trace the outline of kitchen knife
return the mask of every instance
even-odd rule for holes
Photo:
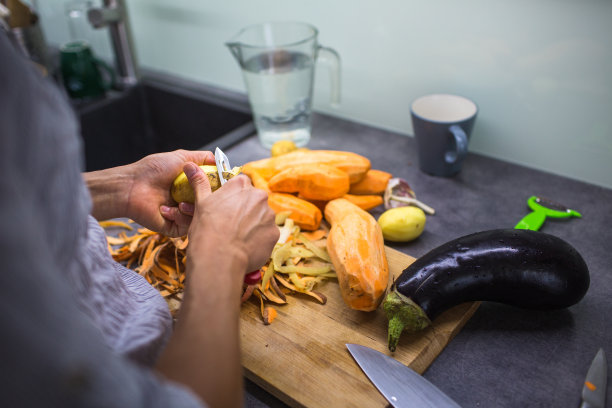
[[[416,407],[433,407],[437,408],[444,407],[461,407],[434,385],[413,370],[389,356],[367,347],[355,344],[346,344],[349,351],[358,364],[370,380],[394,408]]]
[[[231,171],[231,167],[228,158],[220,148],[216,146],[215,153],[215,160],[220,183],[222,187],[227,181],[226,176],[225,178],[224,173]],[[262,275],[260,270],[256,270],[245,275],[244,282],[249,285],[258,283],[261,279]]]
[[[607,377],[607,362],[604,351],[601,347],[595,356],[586,376],[584,385],[582,391],[582,401],[581,408],[605,408]]]

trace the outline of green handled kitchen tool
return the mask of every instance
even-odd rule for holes
[[[535,196],[531,196],[527,201],[527,203],[532,212],[526,215],[515,227],[517,229],[527,229],[536,231],[540,229],[547,217],[556,218],[581,217],[583,216],[576,211],[547,199]]]

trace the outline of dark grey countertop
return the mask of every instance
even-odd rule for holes
[[[513,227],[529,210],[525,201],[532,195],[547,197],[582,213],[582,219],[547,220],[541,230],[566,240],[582,254],[590,270],[591,285],[587,294],[579,303],[565,310],[549,312],[534,312],[492,303],[483,303],[472,318],[425,372],[424,376],[464,407],[576,407],[580,405],[582,384],[589,366],[597,350],[602,346],[612,361],[612,190],[474,154],[469,154],[460,173],[452,178],[431,177],[419,171],[413,138],[324,115],[315,115],[310,148],[354,151],[369,158],[373,168],[387,171],[408,181],[420,200],[435,208],[436,215],[428,216],[424,233],[415,241],[404,244],[386,244],[407,254],[418,257],[437,246],[457,237],[482,230]],[[254,135],[225,151],[234,165],[269,156]],[[247,407],[279,407],[283,404],[252,383],[247,382]],[[612,404],[612,386],[608,386],[607,399]],[[374,211],[375,218],[383,211]]]

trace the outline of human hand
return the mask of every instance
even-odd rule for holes
[[[187,259],[194,259],[201,254],[210,254],[213,245],[215,254],[220,253],[225,257],[234,257],[247,263],[243,274],[258,269],[268,261],[273,248],[279,237],[279,231],[274,222],[274,213],[267,204],[267,193],[253,187],[248,177],[241,175],[234,177],[213,193],[210,188],[208,177],[201,169],[192,163],[188,163],[183,168],[195,193],[196,199],[193,220],[189,229],[189,243]]]
[[[185,236],[192,219],[193,207],[187,203],[181,203],[177,206],[170,194],[170,187],[175,178],[180,174],[186,162],[192,162],[199,165],[216,163],[212,152],[198,151],[178,150],[171,152],[150,155],[131,165],[132,183],[129,193],[127,204],[127,215],[136,222],[150,229],[168,236]]]
[[[172,380],[186,385],[211,406],[238,407],[243,405],[242,382],[243,374],[240,362],[240,335],[239,331],[240,301],[245,274],[259,268],[266,263],[279,236],[279,231],[274,222],[274,214],[267,203],[267,195],[263,190],[255,189],[246,175],[239,175],[231,179],[215,192],[211,192],[209,180],[205,173],[194,163],[186,163],[183,169],[195,193],[193,219],[188,231],[189,244],[187,248],[186,283],[179,317],[172,336],[157,363],[156,368],[161,374]]]

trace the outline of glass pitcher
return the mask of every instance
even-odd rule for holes
[[[277,22],[254,25],[245,28],[226,44],[234,55],[241,67],[259,139],[263,146],[269,148],[278,140],[290,140],[300,147],[306,145],[310,139],[311,123],[311,112],[315,62],[319,60],[328,64],[330,69],[331,99],[332,106],[340,103],[340,58],[335,50],[322,46],[317,42],[318,30],[309,24],[292,22]]]

